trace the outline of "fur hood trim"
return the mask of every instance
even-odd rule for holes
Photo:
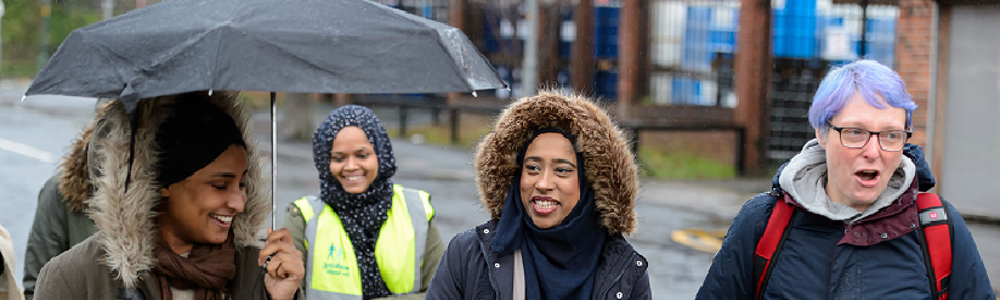
[[[595,202],[602,219],[602,224],[610,233],[633,233],[636,229],[636,214],[634,210],[639,183],[638,171],[628,139],[602,108],[589,99],[581,96],[564,94],[552,91],[544,91],[537,96],[523,98],[513,103],[502,112],[493,131],[486,136],[478,145],[474,164],[480,200],[494,220],[500,218],[510,183],[519,170],[515,159],[535,131],[544,128],[559,128],[576,136],[576,150],[581,152],[586,166],[586,176],[595,193]]]
[[[94,128],[97,122],[109,109],[110,105],[101,105],[97,110],[94,120],[81,130],[71,143],[69,151],[62,157],[62,161],[58,168],[59,183],[58,187],[65,203],[73,212],[83,212],[86,208],[85,202],[93,189],[90,179],[88,160],[88,146]]]
[[[137,111],[139,118],[135,140],[134,159],[129,187],[126,193],[125,182],[129,157],[130,127],[123,103],[115,101],[111,104],[109,110],[97,123],[93,131],[93,149],[97,166],[93,183],[97,185],[97,191],[87,203],[89,217],[94,220],[97,230],[96,237],[105,254],[100,261],[111,268],[128,289],[137,286],[139,273],[152,270],[156,263],[154,251],[159,235],[154,219],[156,215],[154,209],[160,202],[156,179],[157,149],[154,142],[156,130],[172,113],[171,104],[180,101],[176,96],[166,96],[142,100]],[[266,180],[262,175],[262,165],[251,131],[251,111],[245,103],[238,100],[234,93],[217,92],[208,99],[231,116],[243,134],[248,160],[246,180],[247,201],[243,212],[235,216],[232,227],[236,249],[252,246],[259,248],[262,244],[257,237],[271,210],[268,197],[269,187]]]
[[[87,158],[87,148],[95,122],[91,122],[87,127],[83,128],[76,138],[71,143],[69,152],[64,155],[59,166],[59,190],[62,195],[66,205],[70,207],[73,212],[82,212],[86,207],[84,203],[89,196],[92,186],[89,180],[89,176]]]

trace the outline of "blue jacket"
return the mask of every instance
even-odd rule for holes
[[[440,263],[426,295],[426,299],[470,300],[501,299],[512,299],[514,268],[514,255],[500,256],[489,247],[496,233],[497,220],[492,220],[485,224],[458,234],[451,241]],[[602,251],[596,275],[592,299],[652,299],[647,271],[648,263],[620,234],[609,234]]]
[[[866,242],[874,237],[864,235],[887,229],[876,227],[880,220],[870,220],[874,215],[858,221],[852,226],[798,209],[799,213],[789,222],[792,228],[775,263],[762,299],[931,299],[930,283],[915,230],[889,235],[881,240]],[[778,185],[778,175],[774,175],[772,191],[757,195],[745,203],[733,223],[695,299],[753,299],[753,258],[757,243],[765,229],[773,207],[784,193]],[[960,213],[948,203],[954,228],[952,266],[949,299],[996,300],[983,263],[973,239]],[[917,177],[910,191],[903,194],[894,204],[911,210],[913,193],[933,187],[934,180],[919,148],[915,146],[908,146],[906,151],[917,167]],[[908,206],[898,204],[906,197],[911,197]],[[885,218],[902,218],[904,214],[900,213]],[[857,238],[862,244],[848,242]]]

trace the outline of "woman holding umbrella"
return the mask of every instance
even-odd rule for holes
[[[306,255],[307,275],[302,287],[310,300],[327,299],[369,299],[391,297],[422,299],[445,248],[433,219],[434,213],[428,193],[394,184],[390,180],[397,169],[391,144],[385,129],[375,114],[367,108],[355,105],[349,105],[333,110],[314,133],[313,144],[315,165],[319,173],[321,188],[319,197],[307,196],[288,205],[282,226],[289,229],[296,248]]]
[[[189,299],[302,299],[298,287],[305,273],[300,254],[291,243],[291,237],[287,230],[270,231],[262,248],[257,236],[270,210],[258,155],[251,139],[249,109],[232,94],[217,92],[212,97],[204,91],[147,99],[139,103],[134,152],[129,150],[131,131],[124,105],[117,101],[96,125],[90,145],[96,154],[91,164],[99,166],[92,179],[98,190],[89,201],[89,215],[95,222],[98,233],[51,261],[41,270],[36,287],[36,299],[157,299],[166,300]],[[134,162],[129,170],[130,154]]]
[[[622,233],[632,233],[636,228],[635,197],[638,189],[637,168],[626,139],[603,110],[586,98],[543,91],[539,96],[524,98],[510,105],[501,115],[494,130],[479,144],[474,164],[482,203],[493,217],[488,223],[455,236],[449,244],[426,299],[651,299],[646,260],[623,238]]]

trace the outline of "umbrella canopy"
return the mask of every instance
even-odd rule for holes
[[[276,150],[275,92],[330,93],[420,93],[465,92],[506,87],[494,69],[459,30],[440,23],[411,15],[384,5],[364,0],[168,0],[72,31],[36,78],[24,95],[49,94],[88,97],[116,98],[124,104],[132,125],[133,150],[137,117],[136,109],[141,99],[193,91],[232,90],[271,91],[272,189],[272,209],[277,168],[274,158]],[[128,168],[125,185],[127,189],[132,168]]]
[[[380,4],[364,0],[169,0],[72,31],[29,88],[26,95],[45,94],[115,98],[125,101],[200,90],[247,90],[281,92],[352,93],[420,93],[465,92],[506,87],[494,69],[458,29]]]

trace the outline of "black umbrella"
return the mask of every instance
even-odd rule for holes
[[[169,0],[72,31],[27,91],[27,95],[50,94],[127,99],[131,96],[145,98],[201,90],[245,90],[312,93],[420,93],[463,92],[504,87],[503,83],[487,61],[458,29],[377,3],[361,0]]]
[[[458,29],[367,0],[168,0],[72,31],[28,89],[25,95],[48,94],[89,97],[117,98],[124,103],[132,121],[133,135],[136,122],[135,109],[140,99],[200,90],[248,90],[272,92],[272,202],[276,172],[276,137],[274,121],[274,92],[355,93],[422,93],[465,92],[506,87],[490,64]]]

